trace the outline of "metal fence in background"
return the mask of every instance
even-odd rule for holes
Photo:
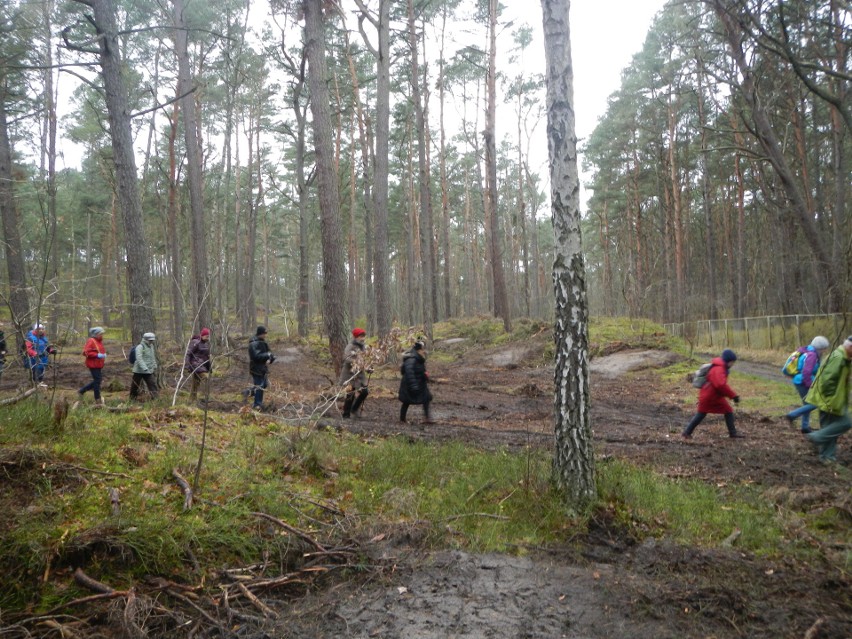
[[[823,335],[834,345],[852,333],[852,314],[848,313],[818,315],[789,315],[710,320],[698,320],[690,322],[663,324],[664,329],[672,335],[681,338],[695,346],[703,346],[715,348],[746,348],[758,350],[790,350],[811,342],[814,336]]]

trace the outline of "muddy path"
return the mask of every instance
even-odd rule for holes
[[[690,548],[627,531],[604,511],[596,517],[587,536],[553,549],[526,548],[524,556],[478,555],[455,551],[427,552],[419,545],[416,530],[392,530],[367,548],[368,557],[391,569],[334,584],[293,601],[274,603],[287,615],[288,623],[270,625],[248,636],[286,638],[412,637],[429,639],[497,637],[538,638],[688,638],[721,637],[838,639],[852,637],[852,584],[848,570],[850,536],[840,533],[837,546],[826,551],[824,563],[804,565],[794,559],[766,560],[732,547]],[[780,419],[738,410],[737,426],[748,438],[729,440],[722,419],[710,415],[687,443],[678,436],[691,412],[676,400],[684,387],[662,385],[652,371],[677,359],[672,353],[623,351],[591,362],[592,422],[597,464],[621,458],[674,478],[694,478],[721,487],[743,483],[757,486],[778,509],[835,512],[851,531],[850,438],[842,439],[838,457],[846,466],[822,467],[805,441]],[[553,448],[552,368],[540,365],[543,342],[486,350],[449,344],[429,365],[435,424],[423,425],[419,406],[410,407],[408,423],[399,423],[396,366],[378,370],[370,379],[371,392],[360,419],[342,419],[336,406],[325,412],[316,427],[343,430],[369,437],[400,436],[416,441],[460,441],[487,449]],[[329,396],[333,374],[299,345],[272,344],[279,359],[272,367],[269,417],[292,420],[303,416]],[[243,410],[240,393],[248,381],[245,362],[238,357],[219,365],[211,389],[211,409],[227,411]],[[60,361],[53,378],[58,394],[75,400],[75,389],[87,381],[86,371],[74,359]],[[130,375],[123,362],[106,369],[107,403],[125,402]],[[0,381],[0,390],[9,393],[19,384],[13,370]],[[177,379],[178,365],[166,363],[166,381]],[[744,367],[751,373],[765,367]]]

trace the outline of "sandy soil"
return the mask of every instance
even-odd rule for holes
[[[835,546],[823,549],[825,563],[804,565],[793,559],[765,560],[731,546],[711,549],[684,547],[622,529],[605,511],[598,515],[587,538],[563,548],[542,549],[524,557],[423,551],[408,532],[391,531],[369,551],[395,569],[373,580],[340,582],[295,601],[276,603],[286,609],[287,621],[244,636],[287,638],[361,637],[472,638],[700,638],[721,637],[837,639],[852,637],[852,591],[847,561],[850,549],[850,437],[841,440],[839,457],[845,466],[822,467],[808,444],[782,420],[738,409],[738,427],[748,438],[730,441],[721,418],[709,416],[687,443],[678,435],[691,414],[672,399],[683,389],[656,385],[649,370],[674,361],[677,355],[658,351],[622,351],[591,362],[593,432],[598,464],[612,458],[627,459],[670,477],[692,477],[718,485],[745,483],[757,485],[780,510],[834,512],[843,521]],[[552,368],[538,365],[544,341],[490,350],[471,348],[464,342],[434,345],[450,363],[429,363],[436,423],[424,427],[418,406],[410,408],[408,424],[398,423],[397,376],[393,365],[373,375],[361,420],[342,420],[334,407],[320,421],[320,425],[374,437],[401,434],[413,440],[462,441],[485,448],[552,447]],[[268,398],[274,415],[295,418],[299,406],[312,406],[334,378],[329,370],[299,347],[272,344],[280,359],[274,364]],[[222,410],[240,410],[240,390],[248,381],[245,364],[237,358],[218,369],[210,407]],[[73,389],[87,380],[86,371],[74,360],[60,363],[55,378],[60,389]],[[109,403],[126,399],[127,365],[114,365],[105,376],[118,390],[106,394]],[[16,383],[13,376],[4,376],[0,388],[8,392]]]

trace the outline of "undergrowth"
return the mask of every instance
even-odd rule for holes
[[[454,547],[477,551],[523,552],[530,548],[569,543],[582,536],[588,519],[600,508],[613,508],[625,529],[637,536],[666,536],[687,544],[716,546],[736,528],[742,531],[740,546],[767,554],[780,553],[781,526],[769,506],[747,490],[728,492],[697,482],[672,481],[620,462],[601,463],[598,470],[600,499],[581,516],[568,516],[562,499],[550,482],[551,459],[545,452],[532,449],[522,453],[486,452],[456,443],[436,445],[397,439],[363,439],[343,433],[313,431],[306,437],[285,425],[247,420],[235,415],[216,415],[219,426],[208,433],[208,446],[194,506],[188,511],[172,474],[175,470],[192,483],[197,462],[201,426],[182,417],[180,423],[140,419],[138,414],[116,415],[83,409],[60,426],[50,423],[50,415],[37,400],[1,409],[3,468],[8,472],[16,456],[8,451],[43,450],[29,465],[18,465],[19,481],[5,493],[6,522],[0,530],[0,566],[11,577],[0,592],[0,608],[6,610],[36,604],[44,610],[63,598],[83,595],[73,587],[58,587],[76,566],[113,587],[124,587],[150,573],[194,583],[204,579],[198,572],[255,562],[264,557],[283,572],[299,557],[294,539],[262,521],[253,513],[263,512],[318,537],[331,534],[358,536],[358,530],[416,525],[425,530],[424,542],[435,547]],[[122,498],[119,513],[111,512],[109,490],[116,489]]]

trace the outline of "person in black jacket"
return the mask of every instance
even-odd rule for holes
[[[426,353],[423,341],[417,341],[410,350],[403,354],[403,362],[400,368],[402,376],[399,389],[398,398],[402,405],[400,411],[400,422],[405,423],[408,407],[412,404],[422,404],[424,415],[424,424],[434,423],[430,416],[429,408],[432,396],[428,388],[428,375],[425,364]]]
[[[263,326],[257,326],[256,335],[250,340],[248,348],[249,360],[249,370],[254,385],[243,392],[244,402],[249,396],[253,396],[253,410],[262,410],[264,390],[268,385],[268,365],[276,360],[266,341],[267,329]]]

